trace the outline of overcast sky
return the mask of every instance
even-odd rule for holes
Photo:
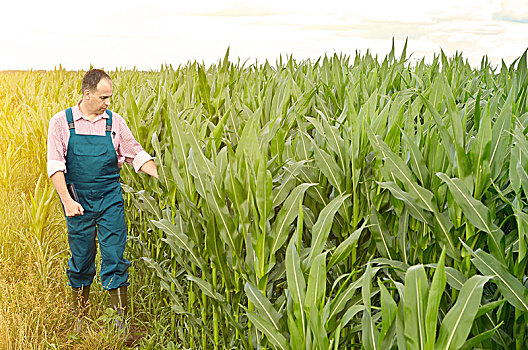
[[[528,0],[398,0],[368,1],[300,0],[235,1],[225,0],[207,1],[117,0],[95,1],[39,1],[11,0],[0,5],[0,69],[52,69],[60,64],[67,69],[88,69],[90,65],[109,70],[118,68],[158,69],[165,63],[175,66],[194,60],[211,64],[222,58],[229,45],[231,60],[240,59],[251,63],[268,59],[273,63],[281,55],[292,55],[297,59],[315,58],[325,54],[341,53],[353,56],[357,50],[364,54],[367,49],[383,58],[390,50],[392,37],[395,37],[397,53],[401,51],[405,38],[409,38],[408,49],[413,59],[430,58],[442,48],[450,57],[458,50],[475,66],[485,54],[496,65],[503,59],[508,65],[528,48]]]

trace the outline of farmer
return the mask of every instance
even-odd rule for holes
[[[60,112],[53,116],[50,122],[48,136],[47,171],[60,198],[65,212],[71,257],[68,262],[67,274],[72,291],[77,333],[82,327],[82,319],[85,314],[91,285],[95,276],[96,234],[98,238],[102,260],[100,275],[103,288],[109,291],[112,306],[121,318],[115,324],[123,330],[127,307],[128,268],[131,263],[123,257],[127,235],[125,222],[123,197],[120,182],[120,167],[126,162],[134,167],[136,173],[141,171],[158,178],[156,166],[151,157],[134,138],[130,130],[121,116],[108,110],[113,90],[111,77],[102,70],[92,69],[85,74],[82,80],[82,98],[77,105]],[[74,184],[79,201],[75,201],[70,194],[67,186],[70,182]]]

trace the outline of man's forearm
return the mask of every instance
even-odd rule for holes
[[[57,171],[50,177],[55,188],[62,202],[65,203],[70,199],[72,199],[67,189],[65,177],[63,171]]]
[[[58,171],[51,176],[52,182],[58,194],[63,205],[65,215],[70,218],[76,216],[84,214],[84,209],[81,204],[75,201],[70,195],[68,191],[65,179],[64,172]]]
[[[140,170],[158,179],[157,167],[153,160],[148,160],[140,169]]]

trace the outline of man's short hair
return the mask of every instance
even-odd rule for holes
[[[111,82],[112,82],[111,78],[107,73],[100,69],[92,69],[85,73],[85,74],[82,80],[82,94],[86,90],[93,92],[95,91],[98,84],[103,78],[107,79]]]

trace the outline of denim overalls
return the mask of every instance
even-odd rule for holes
[[[96,234],[98,238],[102,261],[100,275],[103,288],[107,290],[129,285],[127,268],[131,265],[129,261],[123,258],[127,236],[124,212],[124,205],[120,182],[120,170],[118,165],[117,154],[111,139],[112,114],[109,110],[105,111],[109,117],[106,122],[106,129],[105,136],[97,135],[80,135],[75,132],[72,110],[68,107],[66,114],[70,135],[66,158],[66,170],[65,177],[67,183],[74,183],[77,190],[80,203],[84,209],[84,215],[67,218],[68,240],[72,256],[68,262],[67,274],[70,286],[76,288],[91,285],[95,274]]]

